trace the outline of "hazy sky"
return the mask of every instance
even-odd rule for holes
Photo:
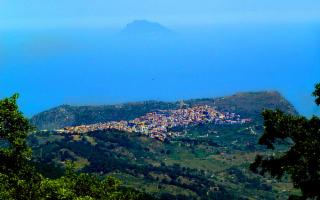
[[[311,22],[320,21],[320,0],[196,0],[118,0],[114,1],[98,0],[17,0],[0,0],[0,20],[1,28],[47,28],[68,27],[72,26],[79,27],[86,27],[91,26],[95,27],[116,26],[122,25],[134,19],[147,19],[161,22],[170,25],[186,26],[191,25],[202,25],[218,23],[271,22]]]
[[[320,0],[113,0],[0,0],[0,98],[20,92],[22,109],[29,116],[49,108],[66,103],[72,104],[111,103],[146,100],[150,99],[165,100],[173,100],[227,95],[239,91],[278,90],[295,105],[300,112],[309,116],[320,111],[314,106],[311,94],[314,85],[318,80],[320,72]],[[110,31],[106,27],[119,29],[135,19],[144,19],[157,22],[179,33],[182,37],[165,45],[160,40],[149,44],[148,41],[139,41],[136,45],[130,41],[114,40],[113,35],[119,31]]]

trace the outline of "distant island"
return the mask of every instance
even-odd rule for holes
[[[132,22],[127,24],[125,28],[120,32],[120,36],[125,37],[134,37],[153,38],[169,36],[174,34],[174,32],[159,23],[145,20],[136,20]]]

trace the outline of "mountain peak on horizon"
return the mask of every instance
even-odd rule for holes
[[[122,35],[131,36],[162,36],[172,34],[173,32],[169,29],[159,23],[146,20],[134,20],[126,25],[126,26],[121,32]]]

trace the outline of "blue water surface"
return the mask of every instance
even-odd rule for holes
[[[28,116],[61,104],[81,105],[86,104],[108,104],[146,100],[159,100],[170,101],[194,98],[223,96],[245,91],[278,90],[296,107],[299,112],[307,116],[314,114],[319,114],[319,110],[313,103],[312,91],[315,83],[320,81],[320,24],[248,24],[244,25],[220,25],[208,27],[169,27],[175,34],[161,37],[132,36],[124,37],[119,35],[119,30],[98,29],[22,30],[0,31],[0,97],[9,96],[16,92],[20,93],[19,103],[24,113]]]

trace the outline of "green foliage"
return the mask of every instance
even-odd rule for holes
[[[91,173],[115,176],[122,180],[125,184],[135,188],[144,189],[162,199],[237,199],[255,196],[256,199],[274,199],[279,194],[279,199],[288,197],[287,192],[279,192],[285,188],[280,188],[276,190],[263,178],[246,170],[248,162],[252,162],[258,147],[247,143],[257,144],[258,136],[252,135],[250,130],[251,124],[234,126],[232,125],[192,126],[187,134],[167,143],[164,143],[142,135],[117,131],[96,131],[81,135],[73,136],[69,134],[61,134],[54,132],[42,132],[34,134],[42,145],[32,148],[37,155],[42,150],[42,159],[49,163],[60,163],[64,158],[61,154],[61,148],[71,153],[73,159],[77,162],[79,158],[88,160],[88,164],[79,170],[85,173]],[[96,143],[92,144],[86,138],[93,138]],[[209,191],[217,186],[219,187],[219,191]],[[259,134],[255,127],[251,128]],[[261,147],[261,152],[266,150]],[[208,133],[208,137],[202,136]],[[233,145],[231,141],[237,141]],[[59,135],[65,138],[57,137]]]
[[[27,119],[23,117],[22,113],[18,111],[18,107],[16,103],[18,96],[17,94],[9,98],[0,101],[0,139],[3,141],[8,143],[8,146],[4,148],[0,148],[0,165],[1,189],[0,198],[7,199],[22,199],[27,198],[29,199],[36,198],[37,192],[32,188],[40,185],[41,176],[35,173],[33,168],[29,162],[31,158],[31,149],[27,146],[26,141],[27,135],[32,129]]]
[[[285,114],[281,111],[278,110],[274,111],[267,110],[263,112],[265,129],[264,133],[258,142],[274,150],[276,142],[285,140],[290,142],[289,150],[279,155],[261,156],[257,156],[255,162],[251,164],[250,168],[254,171],[263,174],[268,173],[275,177],[280,178],[287,174],[289,174],[293,182],[295,187],[301,189],[302,197],[292,196],[292,198],[305,199],[309,198],[314,199],[320,199],[320,191],[319,189],[320,181],[320,120],[318,117],[314,116],[310,119],[300,116],[294,116]],[[314,94],[317,97],[316,102],[319,106],[320,88],[320,84],[317,84]]]
[[[99,199],[103,200],[130,199],[134,200],[143,199],[153,199],[150,196],[132,189],[120,187],[120,182],[114,178],[108,177],[101,179],[97,176],[86,174],[76,174],[72,165],[68,163],[66,170],[66,175],[56,179],[45,178],[35,170],[35,168],[31,162],[31,157],[32,153],[26,142],[26,138],[32,129],[28,121],[18,109],[17,102],[18,95],[14,95],[13,97],[0,100],[0,142],[8,145],[1,145],[0,152],[0,200],[28,200],[47,199],[58,200],[87,199]]]
[[[10,98],[7,98],[1,101],[0,102],[0,139],[7,141],[9,144],[9,148],[5,149],[1,149],[0,152],[1,160],[6,160],[8,159],[19,163],[20,168],[22,163],[31,158],[31,150],[27,146],[26,141],[27,133],[31,131],[32,129],[27,119],[23,117],[22,113],[18,111],[18,108],[16,102],[19,95],[16,94]],[[2,165],[6,165],[10,163],[2,162],[1,169],[4,170],[10,170],[10,168],[3,168]],[[14,167],[17,165],[12,166],[10,167]]]
[[[313,96],[317,97],[316,98],[315,101],[317,105],[320,105],[320,83],[319,83],[315,85],[315,90],[313,94]]]
[[[110,177],[106,177],[102,179],[97,176],[83,173],[81,174],[76,174],[73,170],[73,168],[68,167],[66,176],[64,176],[58,179],[49,179],[47,178],[42,181],[40,189],[41,197],[45,199],[84,199],[94,199],[109,200],[128,199],[135,200],[152,199],[152,197],[136,190],[121,188],[120,185],[121,182],[114,178]]]
[[[101,131],[89,133],[85,136],[74,137],[70,135],[63,135],[52,132],[46,132],[31,135],[29,143],[33,145],[34,154],[33,161],[39,161],[34,168],[30,158],[31,152],[25,142],[25,137],[31,129],[28,123],[19,124],[22,120],[16,120],[23,117],[16,105],[16,97],[1,101],[1,106],[8,100],[13,109],[6,111],[7,106],[2,106],[1,110],[4,114],[0,121],[1,127],[6,127],[2,137],[5,145],[0,145],[3,155],[11,155],[10,152],[16,152],[16,162],[1,163],[4,171],[0,173],[0,199],[123,199],[153,199],[144,193],[122,186],[129,185],[139,189],[143,188],[163,199],[230,199],[245,198],[253,196],[268,199],[275,199],[274,190],[270,191],[270,184],[255,176],[244,171],[247,154],[257,149],[247,145],[256,142],[256,137],[251,132],[259,132],[256,124],[250,124],[250,127],[209,126],[202,126],[192,127],[187,135],[169,143],[162,143],[141,135],[130,134],[114,131]],[[157,109],[173,109],[180,106],[175,103],[146,102],[142,103],[105,107],[79,107],[62,106],[52,112],[45,113],[39,117],[39,124],[43,124],[47,127],[62,126],[74,123],[89,123],[108,120],[129,119]],[[186,102],[189,106],[200,104],[206,104],[217,107],[226,111],[239,111],[254,117],[257,110],[263,107],[272,108],[279,106],[285,108],[291,107],[275,93],[250,94],[246,95],[241,94],[229,98],[225,101],[218,99],[209,99],[193,100]],[[75,173],[74,167],[69,162],[66,167],[66,173],[61,175],[60,165],[69,159],[74,160],[77,165],[80,159],[87,161],[80,174]],[[9,114],[8,112],[19,113],[13,116],[9,125],[14,125],[19,129],[14,133],[7,124]],[[122,185],[117,179],[108,177],[109,173],[124,176]],[[253,98],[256,104],[251,100],[249,106],[245,105],[245,99]],[[13,142],[12,146],[7,136],[12,133]],[[37,169],[47,173],[41,175]],[[92,138],[95,142],[89,141],[88,137]],[[100,176],[87,174],[91,172]],[[271,97],[264,100],[265,95]],[[219,191],[214,190],[218,185]],[[21,162],[20,167],[15,165]],[[30,128],[25,128],[24,124]],[[227,170],[233,166],[232,170]]]

